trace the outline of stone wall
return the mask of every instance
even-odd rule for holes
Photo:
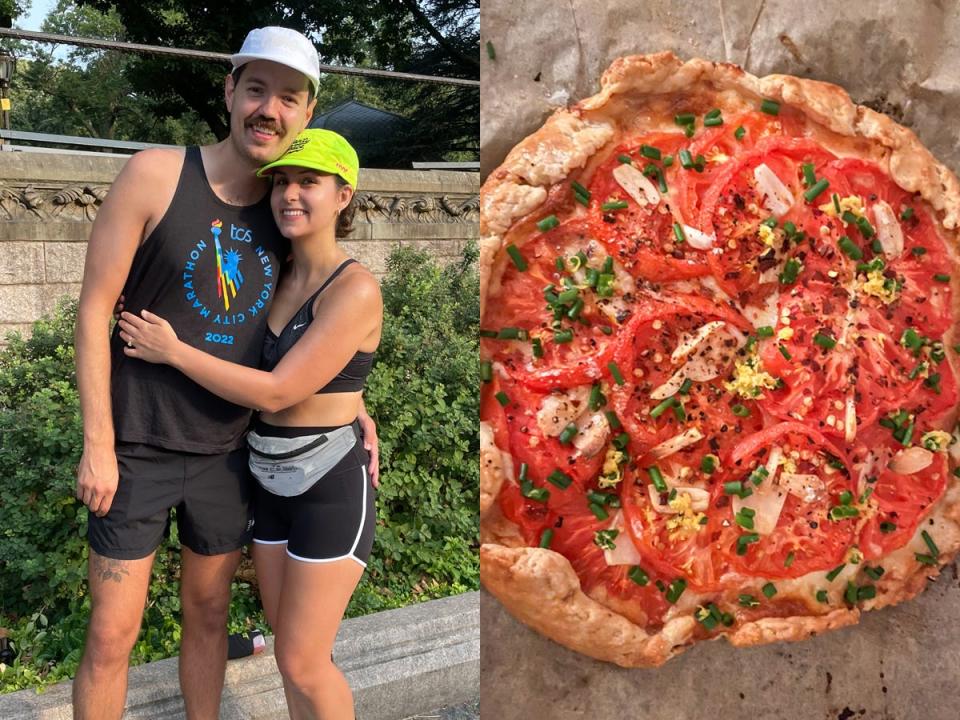
[[[61,296],[79,294],[87,241],[97,210],[127,158],[97,155],[2,151],[0,155],[0,339],[13,329],[27,330],[32,322],[53,308]],[[479,177],[477,173],[441,171],[386,170],[361,170],[354,234],[342,244],[348,252],[381,276],[385,270],[385,262],[391,250],[401,244],[427,249],[444,261],[460,256],[467,241],[478,237]]]

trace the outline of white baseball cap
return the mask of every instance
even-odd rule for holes
[[[319,82],[319,60],[317,51],[311,41],[301,33],[292,29],[275,26],[260,27],[248,32],[239,53],[230,56],[234,69],[254,60],[265,60],[285,65],[306,75],[316,96]]]

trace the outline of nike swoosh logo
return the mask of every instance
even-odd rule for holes
[[[309,323],[305,323],[298,325],[294,325],[293,328],[294,331],[303,327],[307,327],[305,326]]]

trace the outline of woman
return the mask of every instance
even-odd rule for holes
[[[169,364],[226,400],[261,411],[248,438],[251,470],[259,482],[256,496],[253,555],[266,617],[276,635],[275,654],[283,680],[291,718],[353,718],[352,694],[344,677],[331,661],[332,646],[347,603],[360,578],[372,546],[376,496],[366,471],[368,460],[356,422],[363,386],[382,332],[382,304],[378,283],[371,273],[347,256],[335,241],[339,219],[353,198],[358,172],[357,154],[347,141],[332,131],[313,129],[301,133],[284,156],[257,172],[272,175],[271,207],[279,229],[292,243],[292,262],[283,274],[271,308],[260,370],[229,363],[179,341],[169,323],[145,310],[140,317],[123,312],[120,324],[126,355],[150,362]]]

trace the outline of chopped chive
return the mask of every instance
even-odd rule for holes
[[[685,149],[681,149],[678,154],[680,162],[682,168],[687,169],[691,169],[694,167],[694,163],[693,158],[689,150]]]
[[[876,588],[872,585],[866,585],[858,587],[857,591],[857,600],[860,601],[872,599],[876,596]]]
[[[571,485],[572,479],[570,476],[558,469],[556,469],[547,476],[546,480],[560,489],[565,489]]]
[[[761,222],[761,225],[765,226],[771,229],[775,229],[777,226],[777,218],[773,216]]]
[[[748,549],[748,545],[754,543],[759,542],[760,536],[754,532],[749,534],[741,535],[737,540],[736,554],[740,556],[746,555]]]
[[[673,155],[669,155],[664,157],[662,163],[664,168],[671,167],[674,161]]]
[[[743,485],[741,481],[728,481],[723,484],[723,490],[724,494],[731,495],[740,495],[743,491]]]
[[[740,605],[744,607],[756,607],[759,605],[759,601],[751,594],[740,594],[738,600]]]
[[[704,155],[698,154],[694,160],[694,169],[698,172],[703,172],[705,168],[706,161]]]
[[[598,282],[600,273],[597,269],[588,267],[585,272],[585,277],[587,285],[592,288],[596,287]]]
[[[742,404],[738,403],[731,407],[731,410],[735,416],[740,417],[749,417],[751,413],[749,409]]]
[[[594,411],[598,410],[601,407],[606,404],[607,400],[603,394],[600,384],[594,384],[591,388],[590,394],[588,400],[588,406],[589,410]]]
[[[573,330],[570,328],[555,331],[554,336],[554,342],[557,344],[563,344],[571,342],[574,336]]]
[[[604,261],[602,268],[602,273],[612,273],[614,268],[614,261],[612,256],[607,256]]]
[[[625,164],[632,164],[632,158],[624,154],[620,154],[617,158],[620,163]]]
[[[591,193],[583,185],[576,181],[571,181],[571,188],[575,201],[587,207],[591,198]]]
[[[781,354],[785,359],[790,360],[792,359],[792,356],[783,344],[778,345],[778,349]]]
[[[532,353],[535,358],[541,358],[544,356],[544,352],[541,339],[539,338],[534,338],[532,341]]]
[[[480,337],[489,338],[495,338],[498,336],[498,332],[496,330],[484,329],[479,330]]]
[[[851,211],[842,211],[839,200],[839,195],[836,193],[832,193],[832,201],[834,209],[838,215],[840,215],[845,222],[856,222],[856,215],[855,217]]]
[[[612,297],[614,293],[615,274],[611,273],[601,273],[598,279],[596,291],[598,296],[603,297]]]
[[[550,494],[546,488],[536,488],[528,479],[521,482],[521,492],[524,497],[541,503],[545,503],[548,501]]]
[[[802,267],[801,261],[791,258],[786,261],[783,271],[779,275],[779,280],[782,284],[789,285],[795,282]]]
[[[705,119],[703,123],[705,127],[710,127],[723,126],[724,122],[722,117],[714,117]]]
[[[734,519],[736,524],[748,530],[754,530],[754,521],[752,513],[748,514],[743,511],[751,509],[746,507],[741,509],[741,511],[735,514]]]
[[[639,566],[633,566],[627,573],[628,577],[635,583],[640,586],[646,586],[649,582],[649,575]]]
[[[708,475],[715,472],[717,464],[717,457],[711,454],[708,454],[703,457],[700,465],[701,471]]]
[[[570,444],[578,431],[577,424],[570,422],[559,435],[558,439],[561,444]]]
[[[673,604],[676,603],[685,590],[687,585],[686,581],[682,578],[678,578],[671,583],[665,595],[667,601]]]
[[[658,148],[649,145],[643,144],[640,149],[643,156],[652,159],[657,160],[661,160],[662,156],[661,152]]]
[[[878,239],[874,239],[871,244],[871,250],[876,254],[882,253],[883,249],[882,245]]]
[[[622,425],[616,415],[614,411],[605,411],[604,414],[611,428],[615,430],[620,428]]]
[[[769,471],[763,466],[759,466],[750,474],[749,479],[754,485],[759,486],[769,475]]]
[[[902,212],[900,216],[901,220],[907,221],[914,217],[914,209],[911,207],[906,207]]]
[[[938,559],[930,555],[915,553],[915,559],[919,562],[926,565],[937,565]]]
[[[786,557],[784,563],[784,568],[790,568],[794,561],[795,557],[795,553],[791,550]]]
[[[685,113],[681,114],[677,114],[675,117],[675,123],[681,126],[690,125],[695,123],[696,118],[694,114],[690,113]]]
[[[650,414],[652,418],[656,419],[677,402],[675,398],[669,397],[661,402],[651,410]]]
[[[620,531],[614,528],[608,528],[610,529],[599,530],[594,533],[594,543],[599,547],[606,550],[615,550],[616,546],[614,542]]]
[[[761,338],[769,338],[774,336],[775,332],[773,327],[769,326],[762,326],[757,328],[757,336]]]
[[[926,530],[923,530],[921,533],[923,539],[925,543],[929,549],[932,556],[937,557],[940,555],[940,551],[935,543],[932,538]]]
[[[874,567],[864,567],[864,573],[873,580],[877,581],[881,578],[885,571],[883,567],[879,566]]]
[[[829,182],[826,178],[821,178],[808,189],[804,192],[804,196],[807,202],[812,202],[824,191],[829,187]]]
[[[519,271],[526,271],[528,266],[525,260],[516,246],[512,244],[507,246],[507,252],[515,265]]]
[[[693,382],[690,378],[686,378],[677,392],[681,395],[688,395],[691,388],[692,388]]]
[[[577,319],[581,313],[584,307],[584,303],[583,299],[578,297],[575,301],[571,308],[567,312],[567,317],[573,320]]]
[[[486,41],[486,49],[489,60],[496,60],[496,54],[494,46],[491,41]]]
[[[666,492],[668,488],[664,480],[661,472],[657,466],[652,466],[647,469],[648,474],[656,490],[661,493]]]
[[[945,274],[936,274],[932,277],[938,282],[945,283],[949,283],[951,279],[949,275]]]
[[[846,562],[833,569],[827,573],[826,578],[828,582],[833,582],[840,573],[845,568]]]
[[[624,385],[625,381],[621,372],[615,361],[611,361],[607,366],[611,373],[617,385]]]
[[[521,463],[519,470],[518,477],[521,482],[527,481],[528,477],[528,463]]]
[[[687,418],[686,411],[682,404],[678,402],[674,405],[673,409],[676,419],[680,422],[685,422]]]
[[[710,119],[718,117],[721,115],[721,111],[719,108],[715,108],[708,111],[705,115],[705,119]]]
[[[609,515],[602,505],[594,503],[589,503],[588,507],[597,519],[601,521],[608,519]]]
[[[912,380],[916,379],[926,366],[926,362],[921,362],[909,373],[908,378]]]
[[[505,327],[500,330],[497,336],[498,339],[517,340],[526,340],[528,336],[527,331],[521,328],[509,327]]]
[[[546,528],[543,532],[540,539],[539,544],[539,548],[549,548],[555,531],[551,528]]]
[[[808,187],[813,186],[816,182],[816,178],[813,163],[804,163],[802,166],[802,172],[804,179],[804,184]]]
[[[601,210],[606,211],[612,211],[624,209],[628,207],[628,202],[621,200],[613,201],[606,202],[601,205]]]
[[[676,222],[673,225],[673,230],[675,238],[677,243],[684,243],[686,240],[685,234],[682,225]]]
[[[558,226],[559,225],[559,221],[555,215],[550,215],[537,222],[537,227],[541,232],[545,232]]]
[[[828,602],[828,594],[826,590],[821,589],[816,592],[815,596],[817,601],[824,604]]]
[[[854,260],[861,260],[863,257],[863,252],[848,236],[844,235],[839,238],[838,243],[841,250],[849,257]]]
[[[488,361],[482,361],[480,364],[480,373],[481,381],[486,383],[492,381],[493,374],[492,373],[492,363]]]
[[[813,341],[818,345],[826,350],[831,350],[836,346],[837,342],[834,338],[826,334],[819,332],[815,334]]]
[[[734,132],[734,135],[737,140],[740,141],[742,140],[746,132],[745,128],[742,126],[738,126]]]
[[[500,404],[504,407],[508,405],[510,401],[508,397],[505,392],[501,391],[495,394],[495,397]]]
[[[629,444],[630,438],[628,433],[624,432],[625,433],[621,433],[614,438],[612,442],[614,446],[619,450],[624,450],[627,446]]]
[[[780,104],[775,100],[764,98],[761,103],[760,110],[767,114],[775,116],[779,114],[780,108]]]
[[[603,334],[608,335],[612,335],[613,331],[612,327],[608,326],[600,326],[600,330]]]
[[[941,374],[939,373],[932,374],[924,380],[924,385],[933,389],[936,394],[939,395],[941,394],[940,382],[941,380]]]
[[[687,138],[692,138],[695,133],[695,125],[692,123],[684,128],[684,133]]]
[[[856,224],[864,238],[868,239],[876,235],[875,230],[866,217],[858,217],[856,220]]]
[[[897,530],[897,525],[891,522],[885,521],[880,523],[879,528],[881,533],[888,534],[893,532]]]
[[[778,593],[775,585],[771,582],[767,582],[762,588],[762,592],[769,600]]]

